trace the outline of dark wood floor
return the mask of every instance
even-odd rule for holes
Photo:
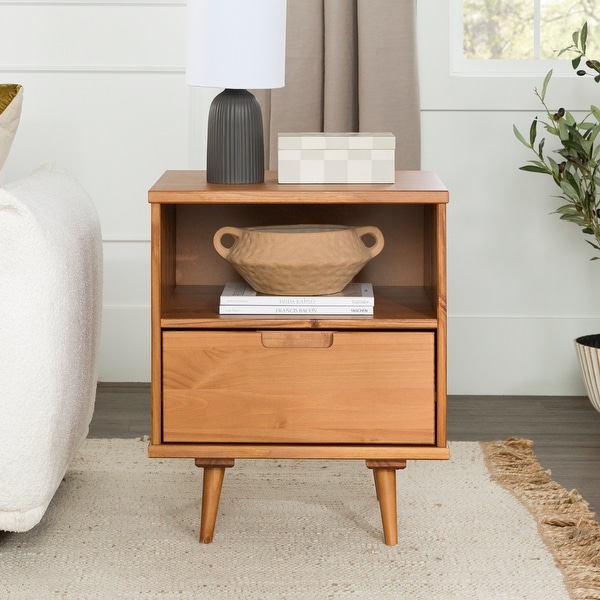
[[[553,478],[569,490],[576,488],[596,512],[600,513],[600,415],[585,397],[489,396],[451,396],[448,401],[448,438],[455,441],[487,441],[518,437],[530,438],[534,443],[534,450],[541,465],[552,472]],[[129,438],[148,435],[150,431],[150,413],[149,386],[145,384],[111,384],[101,383],[98,387],[95,413],[90,428],[89,437],[104,438]]]

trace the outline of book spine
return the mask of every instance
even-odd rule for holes
[[[374,306],[374,297],[358,297],[354,298],[342,297],[320,298],[310,297],[286,297],[254,296],[222,296],[220,300],[222,305],[273,306],[296,306],[309,308],[315,306],[363,306],[370,307]]]
[[[283,306],[277,305],[241,305],[221,304],[219,310],[219,314],[258,314],[282,316],[291,315],[343,315],[366,316],[373,315],[373,306],[359,306],[353,305],[337,306],[323,305],[301,306],[297,305],[293,306],[287,305]]]

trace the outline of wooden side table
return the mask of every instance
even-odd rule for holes
[[[449,193],[433,173],[398,171],[395,184],[279,185],[276,172],[267,172],[264,183],[248,185],[209,184],[201,171],[167,171],[149,191],[152,215],[152,437],[148,456],[192,458],[204,471],[200,541],[212,541],[225,468],[233,467],[236,458],[360,459],[373,471],[386,545],[397,544],[396,471],[405,467],[408,460],[449,458],[446,437],[446,262],[445,211]],[[256,316],[219,315],[219,297],[225,283],[240,278],[212,247],[213,234],[224,225],[240,227],[323,222],[344,225],[376,225],[385,234],[385,248],[355,279],[374,283],[375,307],[374,317]]]

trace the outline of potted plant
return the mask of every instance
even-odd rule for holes
[[[550,176],[560,191],[559,196],[565,203],[555,210],[562,220],[573,223],[581,228],[587,242],[596,253],[591,260],[600,260],[600,136],[600,108],[593,105],[581,120],[577,120],[569,111],[562,108],[551,110],[546,103],[546,93],[553,74],[551,69],[545,77],[541,91],[534,90],[546,113],[545,120],[536,118],[532,121],[527,138],[514,126],[514,132],[519,141],[532,151],[536,157],[520,168],[526,171]],[[574,341],[588,396],[595,408],[600,412],[600,333],[579,337]],[[600,61],[587,57],[588,26],[587,21],[580,30],[573,33],[572,44],[561,50],[559,56],[566,52],[575,53],[572,65],[578,76],[592,76],[596,82],[600,82]],[[540,125],[556,145],[550,151],[546,146],[546,137],[538,137]]]

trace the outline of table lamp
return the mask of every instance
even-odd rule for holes
[[[186,83],[196,86],[225,88],[213,101],[209,110],[207,146],[207,181],[213,183],[237,184],[262,182],[264,178],[264,148],[262,114],[259,102],[247,89],[268,89],[284,87],[285,62],[286,0],[187,0],[187,56]]]

